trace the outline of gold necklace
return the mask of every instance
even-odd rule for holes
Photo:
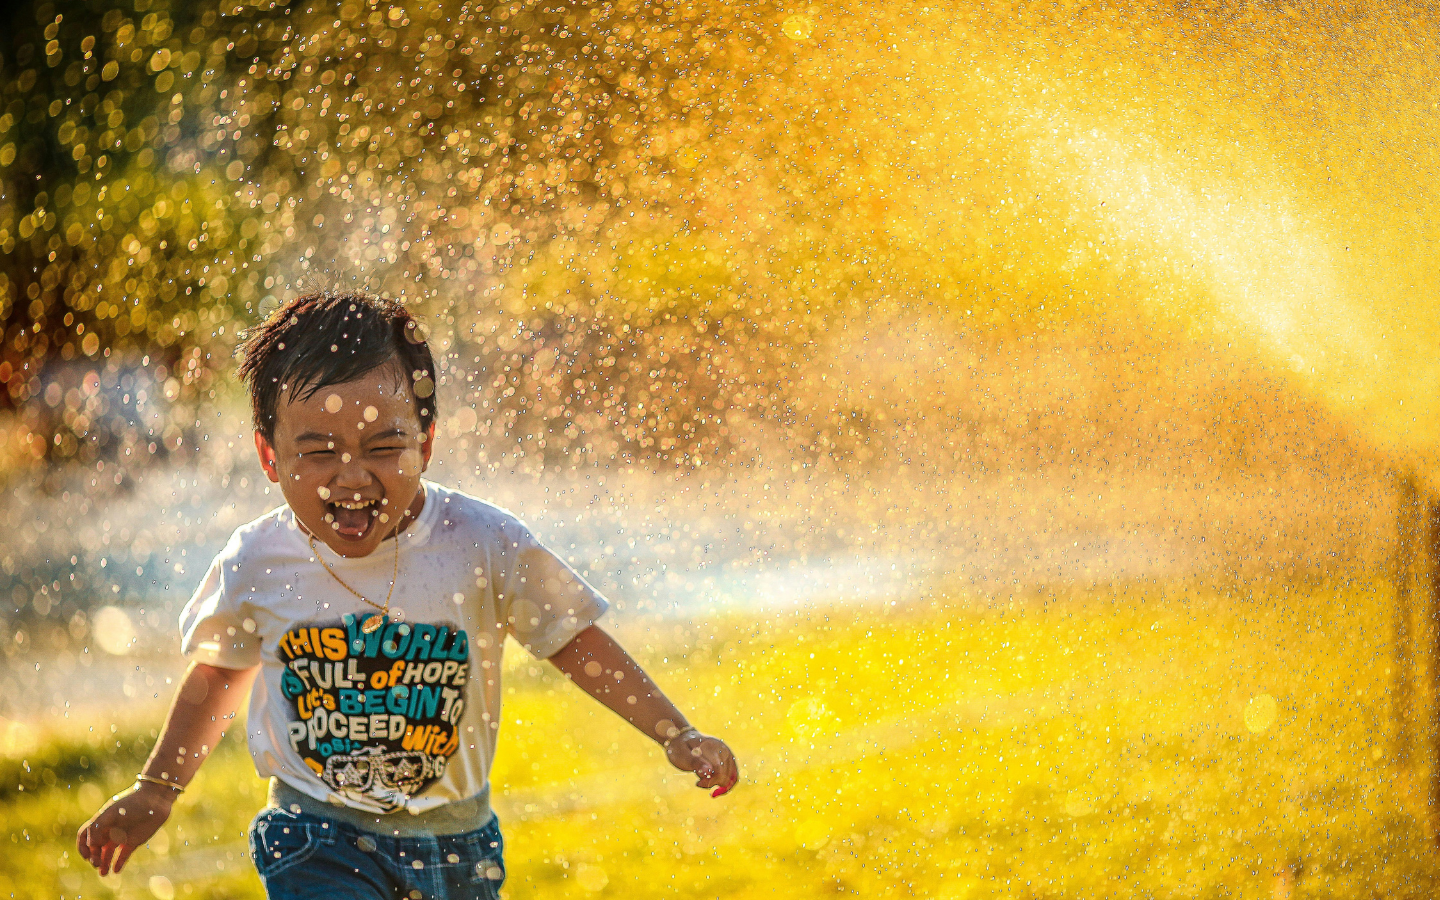
[[[372,614],[363,619],[361,625],[361,631],[369,635],[381,628],[389,614],[389,604],[398,579],[399,533],[398,527],[395,536],[394,569],[392,573],[392,581],[383,606],[372,601],[365,597],[348,584],[325,562],[316,545],[314,533],[308,535],[309,546],[316,558],[335,581],[360,600],[382,612],[378,614]]]

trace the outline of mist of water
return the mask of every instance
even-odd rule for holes
[[[46,42],[8,61],[30,94],[7,113],[5,245],[28,271],[8,276],[6,381],[15,407],[1,424],[10,469],[50,465],[36,490],[13,480],[9,503],[38,523],[8,548],[3,567],[17,622],[83,644],[102,605],[129,608],[142,637],[164,624],[228,529],[269,505],[246,458],[242,396],[224,377],[236,332],[305,286],[364,287],[405,297],[426,314],[444,363],[441,474],[527,514],[610,591],[641,609],[696,615],[713,604],[767,608],[846,597],[883,602],[946,578],[986,590],[1042,583],[1235,571],[1232,549],[1246,547],[1256,570],[1361,566],[1383,553],[1383,536],[1358,543],[1388,467],[1422,464],[1434,448],[1430,309],[1435,89],[1423,76],[1436,33],[1424,10],[1101,7],[1077,13],[1015,4],[958,10],[931,6],[503,8],[441,3],[379,11],[165,10],[88,22],[37,7]],[[67,147],[74,170],[48,171],[31,154],[38,133]],[[1279,529],[1251,525],[1287,497]]]

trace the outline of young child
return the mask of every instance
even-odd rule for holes
[[[133,787],[112,799],[78,832],[79,853],[104,875],[122,869],[132,852],[164,824],[174,802],[219,740],[253,681],[247,739],[259,775],[271,777],[269,802],[251,824],[251,851],[270,899],[496,897],[505,876],[501,835],[491,806],[489,777],[500,719],[502,648],[508,634],[663,747],[672,765],[698,775],[697,785],[722,795],[739,779],[736,763],[725,743],[697,731],[620,646],[595,623],[608,606],[604,598],[539,542],[517,518],[485,502],[421,479],[434,445],[436,371],[429,349],[403,306],[364,295],[311,294],[296,299],[246,336],[240,370],[251,390],[257,451],[268,478],[279,484],[286,504],[235,531],[181,616],[182,648],[190,662],[156,745]]]

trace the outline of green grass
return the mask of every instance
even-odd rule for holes
[[[728,619],[703,628],[666,625],[621,635],[700,726],[726,736],[742,762],[743,781],[733,794],[714,801],[665,766],[658,751],[539,664],[512,663],[494,782],[508,847],[509,897],[815,896],[1018,897],[1271,897],[1277,864],[1302,863],[1294,897],[1431,897],[1440,892],[1440,869],[1407,808],[1386,757],[1387,591],[1316,586],[1262,592],[1171,586],[1038,595],[1002,602],[955,596],[890,611],[837,607],[759,621]],[[229,739],[201,775],[153,852],[141,850],[123,876],[102,882],[73,859],[72,833],[102,796],[124,785],[146,742],[131,734],[116,748],[58,742],[31,761],[24,792],[2,787],[0,896],[259,898],[241,835],[264,795],[242,748]],[[1273,723],[1255,733],[1263,721],[1261,694],[1277,701]]]

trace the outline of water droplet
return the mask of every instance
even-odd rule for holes
[[[577,869],[575,877],[578,884],[585,890],[592,893],[602,891],[608,884],[608,875],[604,869],[596,865],[582,864]]]
[[[1260,694],[1251,698],[1247,704],[1244,713],[1244,719],[1247,729],[1253,733],[1262,733],[1271,727],[1275,721],[1277,713],[1277,703],[1274,697],[1268,694]]]
[[[1095,808],[1094,799],[1090,793],[1084,790],[1071,790],[1066,796],[1064,803],[1064,810],[1067,815],[1078,818],[1086,816],[1093,812]]]
[[[808,17],[801,15],[793,15],[786,18],[782,25],[782,30],[785,35],[793,40],[800,41],[810,40],[813,30],[813,23]]]
[[[112,606],[105,606],[98,610],[93,617],[93,632],[96,643],[101,650],[112,655],[124,655],[130,652],[136,639],[136,629],[129,615],[125,610]]]

